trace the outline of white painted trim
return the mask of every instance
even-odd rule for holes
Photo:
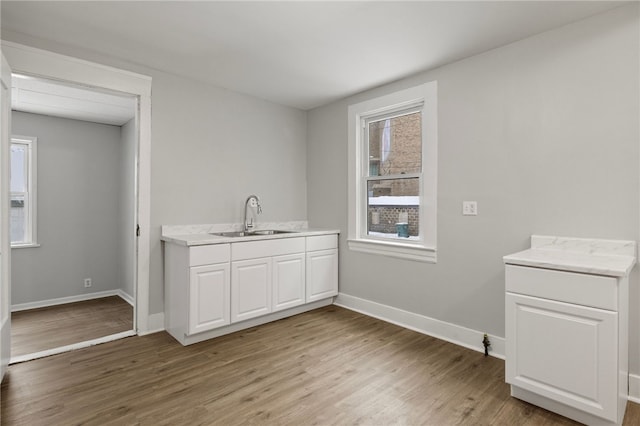
[[[118,296],[122,298],[127,302],[131,304],[130,300],[132,300],[130,296],[119,289],[114,290],[110,290],[65,297],[25,303],[13,305],[11,307],[11,312],[15,312],[58,305],[91,300],[113,296]],[[127,299],[127,295],[129,299]]]
[[[134,329],[143,334],[149,331],[149,277],[150,255],[150,199],[151,159],[150,155],[151,143],[151,77],[128,71],[11,42],[2,41],[2,50],[14,72],[83,85],[95,89],[105,89],[138,96],[138,126],[137,213],[137,223],[140,228],[140,235],[137,239],[137,253],[135,293],[136,304],[134,308]]]
[[[640,404],[640,375],[629,374],[629,389],[628,400],[632,402]]]
[[[27,217],[25,233],[25,242],[11,243],[12,248],[25,246],[34,247],[38,246],[37,237],[37,179],[38,163],[37,158],[38,146],[37,137],[17,135],[11,135],[10,141],[10,145],[26,145],[27,149],[26,162],[26,176],[24,177],[27,183],[25,202],[26,206]],[[10,189],[10,195],[13,194]]]
[[[33,360],[58,354],[88,347],[121,339],[127,337],[134,336],[137,334],[132,330],[127,331],[99,338],[64,346],[34,353],[12,357],[9,364],[15,364]]]
[[[148,327],[147,331],[137,333],[142,336],[155,333],[160,332],[165,330],[164,319],[164,312],[152,314],[148,316]]]
[[[485,352],[482,343],[484,332],[449,323],[375,302],[342,293],[339,294],[334,303],[335,305],[395,324],[405,328],[443,340],[480,352]],[[496,336],[488,335],[491,343],[489,354],[495,358],[505,359],[505,338]]]
[[[437,114],[437,81],[431,81],[418,86],[406,89],[348,106],[348,230],[349,250],[402,258],[416,261],[437,262],[437,159],[438,145]],[[366,229],[368,196],[366,190],[366,182],[368,178],[368,151],[363,130],[367,119],[384,114],[390,114],[419,106],[422,116],[422,156],[423,172],[415,175],[420,177],[420,228],[419,240],[411,245],[416,248],[409,248],[383,242],[369,236]]]
[[[5,57],[4,52],[0,52],[0,148],[0,382],[3,378],[9,363],[11,350],[10,345],[10,324],[11,276],[11,256],[9,222],[10,211],[9,202],[9,187],[10,173],[9,150],[11,127],[11,69]]]
[[[405,259],[430,263],[437,263],[437,251],[432,248],[428,248],[421,245],[416,245],[406,244],[369,239],[354,240],[348,239],[348,246],[350,250]]]
[[[134,298],[123,290],[121,289],[119,289],[115,291],[117,291],[117,295],[130,305],[134,308],[135,302]]]

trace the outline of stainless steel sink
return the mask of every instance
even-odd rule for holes
[[[256,230],[254,231],[232,231],[228,232],[210,233],[212,235],[224,237],[243,237],[256,236],[273,235],[289,233],[293,233],[297,231],[273,230]]]
[[[275,235],[280,234],[293,233],[297,231],[281,230],[256,230],[254,231],[250,231],[249,234],[252,235]]]

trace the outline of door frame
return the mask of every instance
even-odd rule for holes
[[[137,167],[136,179],[137,185],[135,192],[137,208],[136,217],[140,232],[136,242],[136,252],[135,261],[136,276],[134,281],[135,303],[134,331],[139,335],[147,334],[157,329],[162,328],[163,324],[153,324],[155,315],[150,320],[149,309],[150,220],[150,159],[151,137],[151,95],[152,77],[36,48],[2,40],[2,50],[13,72],[66,82],[95,89],[105,89],[136,96],[138,100],[137,117],[138,144],[136,157]]]
[[[9,169],[9,149],[11,129],[10,122],[11,76],[11,70],[3,53],[0,57],[1,61],[0,70],[1,74],[0,89],[5,95],[0,94],[0,225],[0,382],[3,379],[10,360],[11,348],[10,320],[11,316],[10,297],[11,292],[10,283],[10,269],[11,265],[10,256],[11,255],[9,229],[9,180],[10,176]]]

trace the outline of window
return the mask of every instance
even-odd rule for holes
[[[423,85],[353,105],[349,109],[349,248],[353,250],[430,262],[436,262],[436,212],[437,166],[437,82],[431,82]]]
[[[37,139],[31,137],[13,136],[11,140],[10,155],[10,230],[12,247],[28,247],[37,246],[36,231],[36,166],[37,152],[36,147]]]

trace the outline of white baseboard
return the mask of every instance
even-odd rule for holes
[[[484,347],[482,343],[484,332],[449,323],[375,302],[342,293],[339,294],[334,304],[373,317],[446,341],[480,352],[484,352]],[[489,335],[490,345],[489,354],[495,358],[505,359],[505,341],[504,337]]]
[[[629,391],[628,400],[632,402],[640,404],[640,375],[629,374]]]
[[[133,307],[135,302],[132,296],[127,293],[123,290],[122,289],[118,289],[116,294]]]
[[[164,311],[159,313],[151,314],[148,318],[148,331],[138,331],[138,335],[142,336],[155,333],[160,332],[165,330],[164,321]]]
[[[12,305],[11,310],[13,312],[58,305],[96,299],[113,296],[119,296],[129,303],[133,305],[133,300],[130,295],[129,295],[120,289],[110,290],[66,297],[26,303]]]

